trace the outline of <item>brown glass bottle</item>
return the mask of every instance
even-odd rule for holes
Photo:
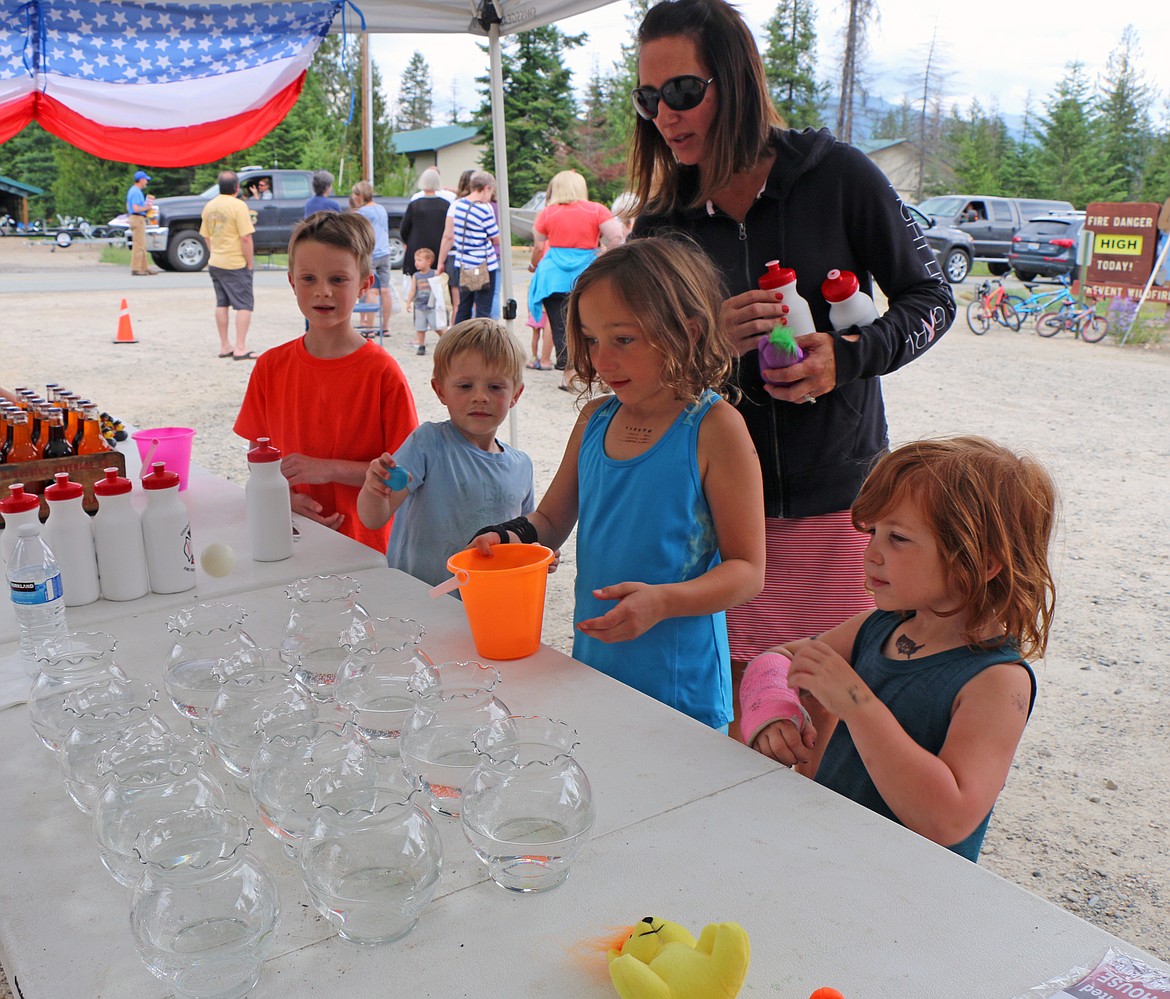
[[[29,415],[23,411],[13,414],[11,419],[12,435],[12,443],[8,455],[8,462],[13,463],[37,460],[39,456],[35,445],[32,441],[30,435]]]
[[[75,452],[70,442],[66,439],[63,415],[58,411],[54,410],[47,418],[49,422],[49,438],[43,453],[43,458],[62,458],[72,456]]]
[[[75,452],[80,455],[106,452],[113,450],[102,434],[99,408],[91,403],[83,408],[83,429],[80,441]]]

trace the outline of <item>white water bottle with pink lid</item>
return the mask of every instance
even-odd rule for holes
[[[151,590],[156,593],[177,593],[193,588],[196,582],[195,564],[188,511],[179,495],[180,477],[178,473],[166,471],[164,462],[152,462],[152,472],[140,480],[147,497],[147,506],[142,515],[142,528]]]
[[[269,437],[259,437],[256,446],[247,453],[249,477],[245,487],[246,515],[250,549],[253,560],[267,562],[283,560],[293,555],[293,540],[291,520],[291,501],[289,484],[281,471],[282,450],[271,446]]]
[[[830,324],[836,332],[852,327],[870,325],[880,316],[871,296],[860,290],[858,278],[853,272],[836,269],[828,271],[827,279],[822,284],[822,294],[830,306],[829,312]]]
[[[18,539],[18,527],[24,523],[39,523],[40,498],[37,494],[25,493],[23,483],[14,483],[9,486],[9,496],[0,501],[0,515],[4,520],[4,529],[0,539],[0,560],[7,564]]]
[[[55,483],[45,489],[44,495],[50,511],[44,530],[44,540],[53,553],[60,569],[66,607],[85,605],[95,601],[101,596],[93,532],[90,519],[83,509],[83,485],[71,481],[67,472],[55,473]]]
[[[94,493],[98,497],[99,507],[93,525],[102,597],[108,600],[122,601],[136,599],[149,592],[149,577],[140,515],[131,505],[132,482],[120,476],[116,467],[104,468],[105,478],[94,483]]]

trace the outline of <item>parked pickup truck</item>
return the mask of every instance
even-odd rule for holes
[[[1006,275],[1010,269],[1007,257],[1012,244],[1012,238],[1021,226],[1034,217],[1055,212],[1073,212],[1073,205],[1065,201],[1000,197],[994,196],[954,194],[928,198],[916,207],[923,213],[942,223],[956,226],[973,238],[975,259],[987,262],[990,273],[997,276]]]
[[[239,172],[240,190],[251,213],[255,227],[254,248],[257,254],[285,252],[294,225],[303,217],[303,204],[312,194],[311,183],[312,171],[299,170],[247,168]],[[199,231],[204,204],[218,193],[218,185],[213,185],[199,194],[158,198],[154,203],[159,209],[158,232],[165,229],[165,248],[158,248],[158,242],[148,239],[148,250],[158,267],[178,271],[199,271],[208,263],[209,250]],[[401,268],[406,247],[399,235],[399,227],[409,201],[406,197],[376,197],[376,201],[387,209],[391,246],[391,267]],[[247,197],[248,191],[262,178],[268,179],[273,198],[264,200]],[[341,210],[347,208],[344,199],[333,197]]]

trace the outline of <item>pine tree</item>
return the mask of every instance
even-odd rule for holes
[[[1099,155],[1099,146],[1093,142],[1096,109],[1083,63],[1073,61],[1046,104],[1046,115],[1040,122],[1038,160],[1041,174],[1042,196],[1067,200],[1082,207],[1091,201],[1100,200],[1101,180],[1109,170]]]
[[[767,42],[763,57],[770,93],[777,110],[792,128],[817,127],[822,123],[824,101],[828,88],[816,80],[816,34],[815,27],[816,9],[813,0],[781,0],[765,26]]]
[[[510,201],[520,205],[548,184],[549,177],[567,165],[576,123],[576,109],[571,86],[571,71],[565,64],[564,53],[586,41],[586,35],[568,36],[553,24],[506,36],[501,44],[506,151],[509,165]],[[480,129],[484,150],[481,162],[486,169],[494,170],[494,138],[492,126],[490,85],[487,76],[477,78],[483,99],[472,120]]]
[[[1109,164],[1107,174],[1100,179],[1100,194],[1095,200],[1139,200],[1142,189],[1142,170],[1151,143],[1150,112],[1154,91],[1136,65],[1140,51],[1138,37],[1132,25],[1126,25],[1118,46],[1110,52],[1096,101],[1097,113],[1094,131],[1101,158]]]
[[[610,202],[624,188],[625,172],[624,163],[625,149],[613,141],[611,118],[618,105],[611,92],[612,78],[603,77],[595,61],[586,91],[582,116],[575,127],[572,145],[576,166],[585,178],[592,200]]]
[[[406,131],[428,128],[433,125],[433,91],[431,73],[428,65],[421,52],[416,50],[412,56],[400,79],[398,112],[396,120],[396,131]]]

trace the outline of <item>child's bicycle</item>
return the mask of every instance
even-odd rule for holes
[[[1019,331],[1021,323],[1019,316],[1011,303],[1007,300],[1003,283],[999,280],[985,279],[977,290],[977,298],[968,305],[966,315],[968,325],[976,335],[987,334],[993,321],[1014,331]]]
[[[1063,303],[1056,312],[1047,312],[1037,317],[1037,332],[1041,337],[1050,338],[1063,330],[1070,331],[1085,342],[1094,343],[1103,339],[1109,331],[1109,323],[1105,316],[1096,315],[1096,307],[1099,297],[1086,294],[1086,304],[1082,307],[1075,302]]]
[[[1038,290],[1028,285],[1030,294],[1026,299],[1016,295],[1007,295],[1008,299],[1020,319],[1021,327],[1032,317],[1038,324],[1043,315],[1066,304],[1076,301],[1070,290],[1070,281],[1066,275],[1059,278],[1061,286],[1054,290],[1046,289]]]

